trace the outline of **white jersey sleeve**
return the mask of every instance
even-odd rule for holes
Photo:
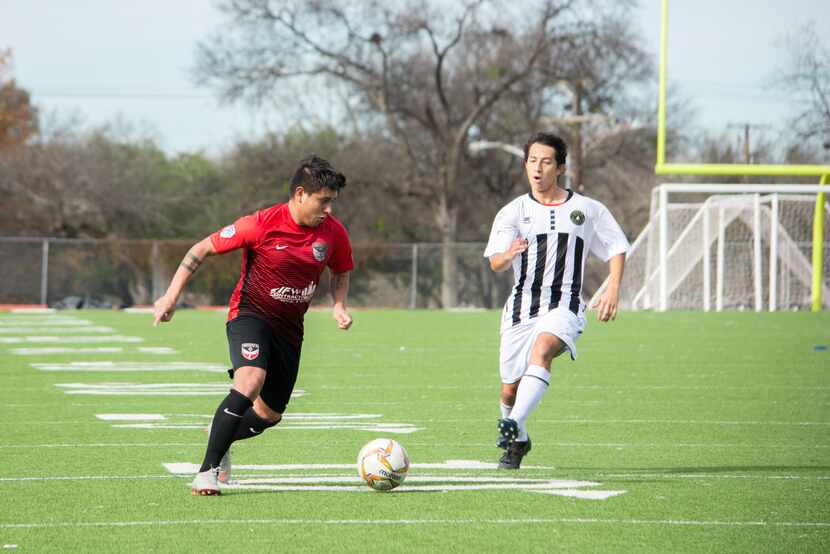
[[[620,254],[627,253],[629,248],[629,243],[620,226],[605,206],[600,204],[598,208],[594,225],[595,238],[592,242],[590,248],[592,253],[604,261],[607,261],[614,256]]]
[[[488,242],[485,249],[484,257],[488,258],[495,254],[504,252],[508,250],[513,240],[519,236],[519,230],[518,221],[519,215],[516,207],[516,203],[512,202],[501,209],[497,214],[494,220]]]

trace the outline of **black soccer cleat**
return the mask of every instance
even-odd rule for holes
[[[500,439],[497,445],[499,445],[503,439],[506,443],[507,446],[514,441],[518,436],[519,432],[518,423],[514,420],[509,418],[505,418],[498,421],[498,430],[500,435]]]
[[[506,450],[507,449],[509,445],[509,441],[508,440],[505,436],[499,435],[496,442],[496,446],[502,450]]]
[[[529,436],[527,441],[522,442],[512,441],[500,459],[498,469],[519,469],[522,461],[523,457],[529,453],[531,449],[531,441]]]

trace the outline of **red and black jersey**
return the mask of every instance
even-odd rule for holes
[[[318,227],[299,226],[293,219],[286,204],[279,204],[244,217],[210,235],[214,249],[220,254],[239,248],[244,249],[239,280],[230,299],[228,320],[232,320],[241,315],[253,315],[266,320],[275,331],[297,346],[303,341],[303,319],[319,282],[319,278],[326,266],[336,273],[350,272],[354,266],[349,238],[344,226],[333,216],[328,215]]]

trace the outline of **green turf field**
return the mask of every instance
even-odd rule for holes
[[[223,313],[181,311],[170,324],[153,329],[149,315],[82,310],[45,316],[0,314],[1,406],[0,547],[20,552],[161,551],[298,552],[415,552],[826,552],[830,550],[830,351],[815,347],[830,346],[830,313],[625,313],[612,325],[591,321],[578,346],[580,359],[555,361],[551,389],[528,426],[534,446],[518,473],[491,469],[501,453],[494,445],[498,415],[498,312],[358,311],[351,331],[338,331],[328,312],[309,313],[300,378],[285,421],[263,436],[233,445],[236,485],[219,497],[191,497],[189,464],[200,463],[206,441],[205,426],[227,386]],[[360,486],[353,463],[362,444],[380,436],[395,438],[406,447],[414,465],[402,488],[382,494]]]

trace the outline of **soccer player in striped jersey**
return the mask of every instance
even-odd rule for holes
[[[603,204],[560,186],[559,180],[566,170],[567,145],[559,136],[539,132],[530,138],[524,148],[526,174],[531,190],[507,204],[496,215],[484,254],[494,271],[499,272],[512,268],[515,284],[502,312],[500,352],[501,395],[498,446],[505,449],[499,467],[505,469],[519,469],[523,457],[532,449],[525,422],[540,402],[550,383],[550,367],[554,358],[566,350],[575,361],[577,355],[575,344],[585,327],[585,305],[581,297],[585,260],[590,251],[609,264],[610,278],[609,285],[593,307],[597,308],[599,320],[605,322],[615,319],[628,241],[617,222]]]

